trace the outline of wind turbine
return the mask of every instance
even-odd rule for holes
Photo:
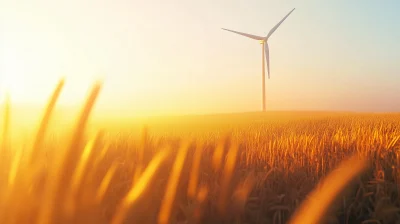
[[[266,105],[265,86],[265,58],[267,62],[268,75],[268,79],[270,79],[270,68],[269,53],[269,49],[268,44],[267,42],[269,38],[283,22],[295,9],[294,7],[278,24],[277,24],[271,29],[267,36],[263,37],[245,33],[222,28],[224,30],[238,34],[252,39],[259,40],[261,45],[262,45],[262,84],[263,104],[263,110],[265,113],[266,109]],[[265,57],[264,55],[265,52]]]

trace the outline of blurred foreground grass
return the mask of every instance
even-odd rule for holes
[[[399,183],[400,179],[399,159],[400,114],[307,114],[301,113],[251,114],[188,118],[184,121],[158,121],[159,126],[150,125],[140,133],[140,138],[127,132],[115,134],[106,131],[88,132],[88,120],[102,84],[95,84],[70,132],[66,129],[62,138],[52,139],[50,133],[51,117],[64,83],[62,80],[53,93],[37,130],[27,139],[9,138],[11,110],[6,102],[2,127],[0,159],[0,223],[223,223],[285,223],[290,220],[294,223],[393,223],[400,219]]]

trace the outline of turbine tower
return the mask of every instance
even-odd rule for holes
[[[238,34],[252,39],[259,40],[261,45],[262,45],[262,80],[263,108],[264,113],[266,110],[266,106],[265,85],[265,58],[267,62],[268,75],[268,79],[270,79],[270,70],[269,51],[268,40],[269,38],[283,22],[295,9],[294,7],[278,24],[277,24],[271,29],[267,36],[263,37],[245,33],[222,28],[224,30]]]

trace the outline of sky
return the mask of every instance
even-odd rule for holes
[[[72,0],[66,1],[22,0],[18,1],[0,0],[0,95],[8,91],[14,104],[29,105],[45,105],[58,80],[65,76],[66,82],[59,104],[66,107],[72,107],[82,104],[92,84],[97,80],[102,80],[103,88],[96,106],[97,110],[121,115],[184,114],[256,111],[262,109],[261,80],[261,45],[257,41],[221,30],[221,27],[263,36],[292,9],[297,8],[283,23],[269,39],[271,70],[271,79],[266,81],[267,110],[392,111],[400,111],[400,65],[398,61],[400,57],[400,14],[395,10],[400,8],[400,2],[396,0],[379,1],[365,0],[308,1],[292,0],[287,1],[251,0],[154,1],[122,0]]]

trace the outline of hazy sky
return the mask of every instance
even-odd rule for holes
[[[65,76],[67,82],[61,100],[62,105],[76,105],[82,102],[91,84],[97,79],[104,79],[104,87],[97,105],[97,109],[141,114],[198,113],[253,111],[261,109],[261,45],[256,41],[221,30],[222,27],[263,36],[292,9],[297,8],[269,39],[271,63],[271,79],[267,81],[267,109],[272,110],[329,110],[400,111],[400,26],[399,1],[346,0],[324,1],[310,0],[306,1],[226,0],[179,1],[97,0],[88,1],[80,0],[58,1],[26,0],[17,1],[0,0],[0,93],[8,86],[14,102],[43,105],[60,77]]]

